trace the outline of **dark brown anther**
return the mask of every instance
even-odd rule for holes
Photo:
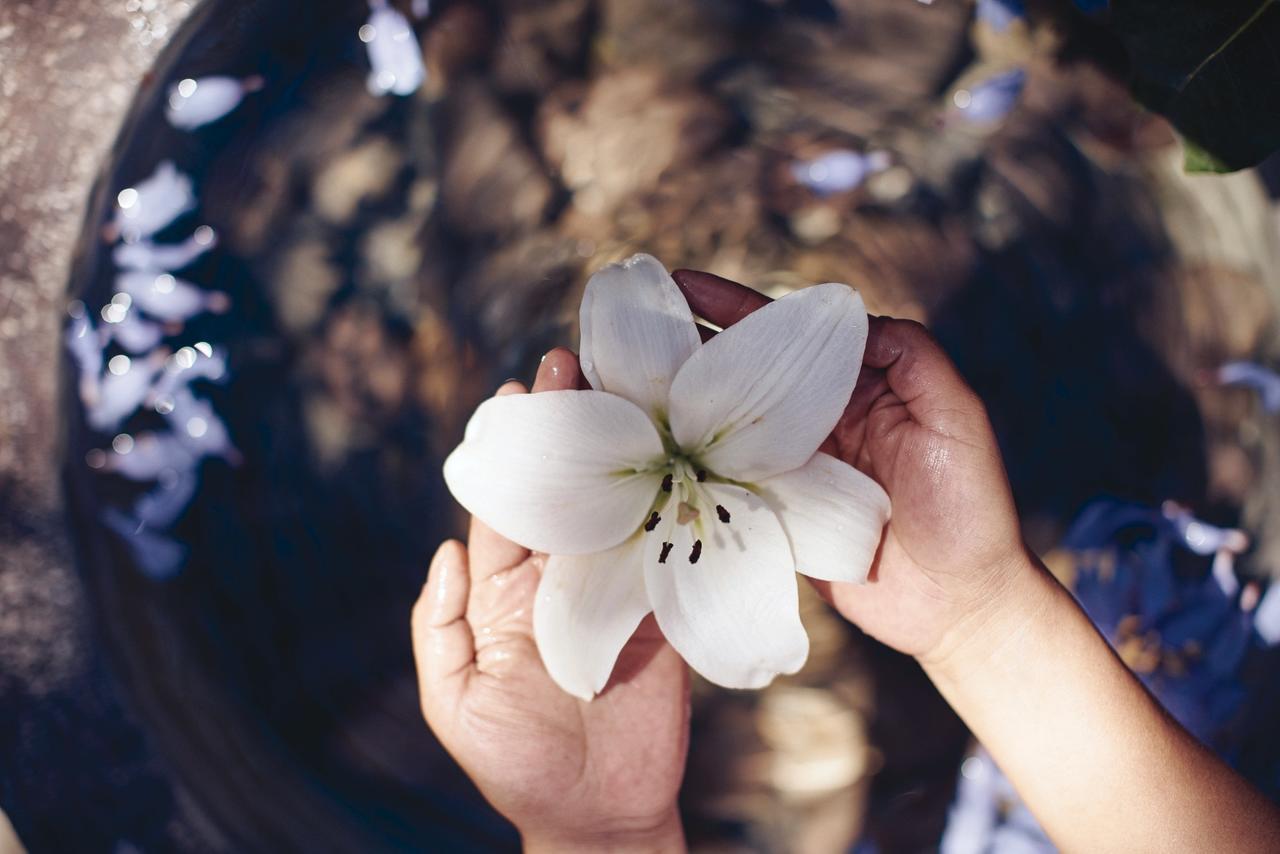
[[[668,556],[673,546],[672,542],[664,542],[659,557],[658,562],[661,564],[665,564]]]
[[[660,516],[655,510],[643,527],[646,532],[650,532],[654,530],[660,521]]]
[[[702,543],[700,539],[695,540],[689,557],[690,564],[696,564],[700,557],[702,548]]]
[[[707,474],[706,470],[700,469],[696,473],[696,479],[698,483],[705,482],[707,478]]]
[[[661,486],[661,489],[665,492],[671,493],[673,486],[673,474],[668,474],[664,476]]]
[[[716,504],[716,510],[719,520],[723,523],[729,523],[731,518],[730,512],[721,505]]]

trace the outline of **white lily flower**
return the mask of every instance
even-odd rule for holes
[[[650,610],[667,639],[692,667],[712,682],[732,688],[757,688],[804,665],[809,642],[798,616],[797,570],[818,579],[864,581],[889,512],[889,499],[874,480],[816,449],[840,419],[858,375],[869,326],[859,294],[843,284],[817,285],[786,295],[702,344],[688,305],[663,266],[649,255],[639,255],[598,271],[588,283],[581,307],[580,364],[593,389],[495,397],[480,405],[443,469],[449,488],[464,507],[503,536],[548,556],[533,610],[535,639],[550,676],[568,692],[587,700],[603,689],[624,644]]]

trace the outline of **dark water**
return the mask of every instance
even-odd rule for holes
[[[991,408],[1021,509],[1053,537],[1088,500],[1103,493],[1148,503],[1174,496],[1232,521],[1238,507],[1207,495],[1204,423],[1167,346],[1178,330],[1143,333],[1178,261],[1141,176],[1097,159],[1078,140],[1106,123],[1080,105],[1127,106],[1121,86],[1033,69],[1028,86],[1061,96],[1054,109],[1019,110],[1017,93],[978,123],[957,112],[955,90],[982,92],[967,3],[870,2],[438,2],[414,26],[428,56],[428,81],[414,97],[374,97],[365,90],[369,64],[357,31],[370,12],[360,0],[237,2],[211,2],[171,48],[142,93],[100,187],[70,291],[96,323],[116,284],[111,242],[102,236],[120,189],[135,185],[167,158],[193,179],[200,205],[154,237],[178,242],[206,223],[218,233],[219,245],[177,275],[230,298],[230,311],[199,314],[165,336],[169,350],[205,341],[227,353],[228,377],[190,384],[224,424],[236,453],[199,461],[197,491],[173,524],[154,532],[169,546],[132,544],[102,521],[155,488],[91,466],[118,436],[169,432],[166,417],[145,405],[108,431],[90,427],[68,363],[66,481],[83,567],[109,652],[127,696],[186,789],[238,847],[255,850],[490,850],[515,846],[514,832],[491,812],[421,724],[409,650],[408,614],[436,544],[462,527],[438,470],[470,410],[507,376],[527,377],[548,346],[569,343],[577,292],[594,267],[644,248],[672,266],[707,268],[770,289],[829,279],[858,285],[875,311],[926,318]],[[939,834],[966,734],[915,667],[844,627],[809,626],[830,641],[797,681],[844,697],[875,684],[866,726],[885,766],[868,791],[870,833],[887,851],[931,848]],[[760,739],[750,723],[757,698],[707,690],[698,696],[686,815],[693,837],[777,849],[806,814],[725,770],[734,752]],[[161,115],[168,83],[217,73],[266,81],[226,118],[191,133],[172,128]],[[891,167],[860,185],[839,186],[825,154],[888,151]],[[145,550],[175,547],[183,557],[157,572]],[[1081,20],[1078,51],[1099,49],[1096,28]],[[1119,143],[1111,158],[1137,160],[1141,151]]]

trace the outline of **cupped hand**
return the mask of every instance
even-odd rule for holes
[[[872,316],[860,377],[844,414],[822,449],[872,476],[891,496],[891,516],[867,583],[813,582],[840,614],[883,643],[924,660],[943,655],[980,621],[1010,575],[1027,564],[1017,517],[999,450],[983,405],[930,334],[917,322]],[[681,270],[672,273],[694,312],[719,327],[727,327],[769,302],[767,297],[747,287],[707,273]]]
[[[528,851],[666,851],[684,848],[675,802],[687,752],[689,713],[687,668],[662,637],[650,614],[623,650],[607,687],[591,703],[563,692],[547,674],[535,645],[531,623],[534,599],[545,556],[525,550],[473,519],[467,545],[452,540],[442,545],[433,559],[426,584],[413,612],[412,625],[422,707],[428,725],[493,805],[518,827]],[[533,392],[584,386],[575,356],[559,348],[543,358]],[[497,394],[525,393],[522,385],[509,381]]]

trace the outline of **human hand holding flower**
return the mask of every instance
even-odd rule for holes
[[[889,493],[894,510],[866,585],[817,580],[816,585],[843,616],[891,647],[925,660],[945,653],[970,625],[978,623],[1009,574],[1027,565],[1014,505],[996,440],[982,404],[929,333],[919,323],[872,316],[858,384],[823,449],[874,478]],[[734,325],[769,302],[767,297],[747,287],[707,273],[677,270],[673,276],[696,313],[722,328]]]
[[[527,551],[473,519],[468,544],[446,541],[433,559],[428,581],[413,611],[413,633],[423,714],[433,731],[491,803],[518,827],[528,851],[670,851],[684,848],[675,802],[684,766],[688,735],[688,669],[662,638],[652,618],[646,619],[622,649],[609,684],[594,702],[586,703],[562,691],[551,679],[533,643],[533,599],[548,557]],[[535,393],[574,388],[581,379],[575,357],[566,350],[554,350],[544,359],[533,388]],[[499,390],[499,396],[523,394],[524,388],[512,381]]]

